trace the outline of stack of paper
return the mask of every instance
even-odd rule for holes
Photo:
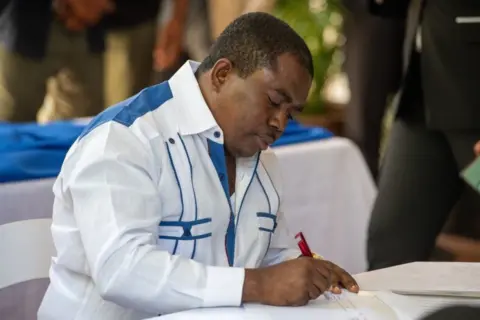
[[[360,274],[355,277],[362,290],[373,291],[390,291],[403,294],[439,296],[471,297],[480,298],[480,263],[433,262],[416,262],[412,263]]]
[[[442,262],[415,262],[412,263],[374,271],[357,275],[355,277],[362,290],[377,291],[377,296],[388,304],[394,306],[413,319],[419,319],[429,313],[449,306],[462,305],[480,306],[480,263]]]
[[[419,320],[433,312],[450,306],[475,306],[480,307],[480,299],[436,296],[410,296],[400,295],[389,292],[375,292],[374,294],[385,303],[391,306],[407,319]]]

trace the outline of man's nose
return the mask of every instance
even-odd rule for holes
[[[284,110],[279,110],[274,113],[270,119],[270,126],[274,128],[279,134],[283,133],[285,129],[288,122],[288,115],[286,111]]]

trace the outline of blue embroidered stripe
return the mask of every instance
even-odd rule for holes
[[[195,220],[199,219],[198,218],[198,209],[196,193],[195,191],[193,179],[193,169],[190,157],[184,141],[180,135],[179,133],[178,136],[179,137],[185,152],[189,164],[191,183],[192,189],[194,197],[195,209]],[[197,243],[195,240],[191,256],[191,259],[194,259],[196,251],[196,247]],[[185,233],[185,228],[184,231]]]
[[[257,217],[270,218],[275,221],[276,221],[277,216],[270,213],[261,212],[257,212]]]
[[[166,81],[159,84],[146,88],[139,93],[117,104],[106,109],[94,118],[88,125],[78,138],[80,140],[96,128],[108,122],[113,121],[128,127],[134,123],[136,119],[143,116],[147,113],[155,110],[162,106],[164,103],[173,98],[173,95],[169,83]]]
[[[162,226],[170,226],[191,227],[196,225],[208,223],[212,221],[212,219],[210,218],[204,218],[204,219],[189,221],[161,221],[159,225]]]
[[[205,234],[193,236],[182,236],[178,237],[174,236],[159,236],[159,239],[173,240],[182,241],[195,240],[207,238],[212,236],[212,233],[207,233]]]

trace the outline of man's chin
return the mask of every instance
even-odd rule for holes
[[[252,157],[262,150],[257,145],[251,144],[253,145],[248,145],[235,148],[229,147],[227,145],[226,149],[227,153],[235,157],[247,158]]]
[[[250,148],[248,149],[236,150],[235,154],[234,152],[235,157],[249,158],[255,155],[259,152],[262,151],[258,148]]]

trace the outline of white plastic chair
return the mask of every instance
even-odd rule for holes
[[[56,256],[50,229],[53,198],[51,187],[38,198],[42,201],[36,201],[33,195],[41,182],[30,182],[14,183],[16,184],[0,184],[0,319],[17,320],[29,320],[37,319],[36,314],[49,283],[49,269],[52,256]]]

